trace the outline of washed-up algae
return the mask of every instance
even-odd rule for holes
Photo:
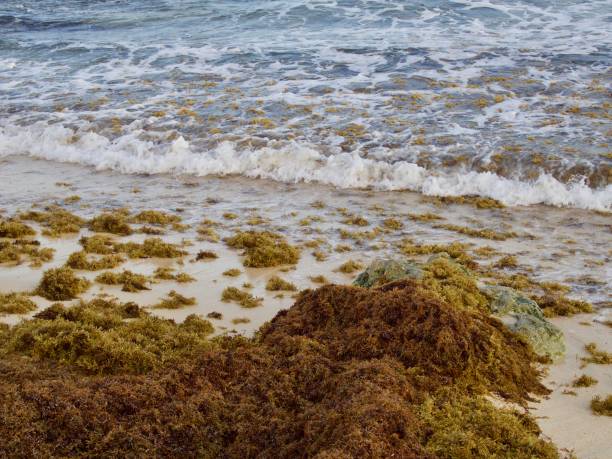
[[[133,230],[128,221],[129,217],[129,213],[126,209],[121,209],[116,211],[104,213],[93,218],[89,223],[89,228],[91,231],[98,232],[110,233],[118,235],[125,236],[132,234]]]
[[[26,236],[32,236],[36,234],[36,232],[33,228],[28,225],[16,220],[10,219],[9,220],[0,218],[0,237],[7,238],[20,238]]]
[[[177,245],[163,241],[161,238],[147,238],[142,243],[132,242],[116,242],[110,237],[106,235],[96,235],[89,237],[82,237],[79,241],[85,252],[103,255],[116,254],[124,254],[133,259],[160,258],[180,258],[188,253],[177,246]]]
[[[594,414],[599,415],[612,416],[612,394],[603,399],[599,396],[595,396],[591,401],[590,405],[592,410]]]
[[[39,267],[53,259],[55,250],[51,248],[40,247],[40,242],[36,240],[26,239],[17,239],[13,241],[0,241],[0,263],[10,263],[19,264],[23,262],[24,258],[29,260],[32,267]]]
[[[50,206],[41,211],[37,211],[33,210],[20,214],[19,218],[28,221],[34,221],[40,224],[43,228],[42,235],[56,237],[66,234],[78,233],[85,225],[86,221],[80,217],[58,206]]]
[[[60,268],[50,269],[45,271],[35,293],[47,299],[54,301],[64,301],[74,299],[80,294],[86,291],[90,287],[91,282],[84,278],[78,277],[71,268],[65,266]]]
[[[265,288],[269,291],[296,291],[297,287],[292,283],[281,278],[277,276],[272,276],[267,282]]]
[[[254,338],[228,337],[207,338],[210,328],[195,316],[181,324],[152,317],[133,306],[129,322],[124,304],[104,300],[55,309],[0,333],[0,443],[8,457],[72,456],[91,457],[159,456],[164,457],[387,458],[489,457],[558,458],[554,446],[541,438],[536,424],[526,415],[492,405],[482,397],[491,394],[524,405],[535,394],[545,394],[531,349],[498,321],[475,310],[457,308],[408,279],[371,289],[330,285],[302,293],[294,305],[261,328]]]
[[[161,302],[153,306],[154,309],[178,309],[183,308],[187,306],[191,306],[196,304],[196,299],[193,297],[187,297],[173,290],[166,295],[168,296],[161,301]]]
[[[32,311],[36,309],[36,303],[29,298],[26,294],[13,292],[5,294],[0,293],[0,314],[24,314]]]
[[[267,231],[258,232],[256,231],[247,231],[245,232],[238,232],[231,237],[225,240],[226,244],[233,248],[243,249],[245,258],[243,263],[245,267],[271,267],[286,264],[297,264],[300,254],[299,249],[289,244],[284,237],[278,234]]]
[[[107,285],[122,285],[122,291],[129,292],[136,292],[144,290],[150,290],[148,277],[138,273],[134,273],[128,270],[125,270],[120,273],[109,271],[100,274],[95,278],[96,282]]]
[[[82,251],[71,253],[67,261],[66,265],[73,269],[95,271],[105,269],[111,269],[117,267],[125,261],[125,258],[119,255],[115,254],[104,255],[99,258],[92,258],[88,257],[86,252]]]

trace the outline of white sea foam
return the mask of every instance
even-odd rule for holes
[[[342,153],[326,156],[310,145],[293,143],[279,149],[268,147],[250,150],[239,150],[230,142],[224,142],[213,150],[199,151],[181,137],[165,147],[138,138],[139,131],[135,131],[112,141],[105,137],[91,132],[84,134],[75,141],[75,131],[62,126],[39,123],[28,127],[9,126],[0,128],[0,156],[23,155],[54,161],[83,164],[101,170],[108,169],[126,173],[217,175],[239,174],[249,177],[270,179],[285,182],[316,182],[344,188],[373,188],[379,190],[410,190],[437,196],[479,195],[496,199],[510,206],[542,204],[600,210],[612,210],[612,185],[596,190],[590,188],[583,182],[564,184],[549,175],[542,175],[535,181],[529,183],[501,177],[493,173],[471,172],[445,174],[435,173],[410,162],[402,161],[392,163],[363,158],[355,153]]]

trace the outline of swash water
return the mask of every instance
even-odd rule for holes
[[[514,1],[506,0],[339,1],[51,0],[0,1],[0,156],[19,154],[129,173],[236,174],[285,181],[314,181],[347,188],[404,189],[435,195],[477,194],[497,198],[510,205],[541,203],[604,210],[612,208],[612,161],[610,107],[612,4],[609,0]]]

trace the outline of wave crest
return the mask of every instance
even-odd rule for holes
[[[477,195],[496,199],[509,206],[541,204],[607,211],[612,210],[612,185],[597,189],[588,188],[584,180],[566,184],[545,173],[531,183],[499,176],[493,173],[472,171],[445,173],[428,170],[413,163],[402,161],[392,163],[360,157],[357,153],[343,153],[327,156],[320,153],[314,146],[297,143],[291,143],[279,149],[268,147],[253,149],[239,149],[232,142],[224,142],[209,151],[198,151],[181,136],[165,147],[138,138],[138,132],[134,131],[112,141],[101,135],[89,132],[75,140],[75,131],[64,126],[40,123],[27,127],[11,126],[0,128],[0,156],[24,155],[47,160],[82,164],[101,170],[107,169],[129,174],[142,173],[154,174],[223,175],[237,174],[254,178],[262,178],[285,182],[316,182],[343,188],[371,188],[377,190],[409,190],[435,196]]]

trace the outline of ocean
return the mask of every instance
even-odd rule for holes
[[[608,1],[376,1],[147,1],[5,0],[0,3],[0,156],[18,155],[107,169],[128,174],[237,175],[286,182],[314,182],[336,187],[381,190],[410,190],[429,195],[476,195],[495,198],[510,206],[541,204],[608,211],[612,208],[612,168],[610,107],[612,4]]]

